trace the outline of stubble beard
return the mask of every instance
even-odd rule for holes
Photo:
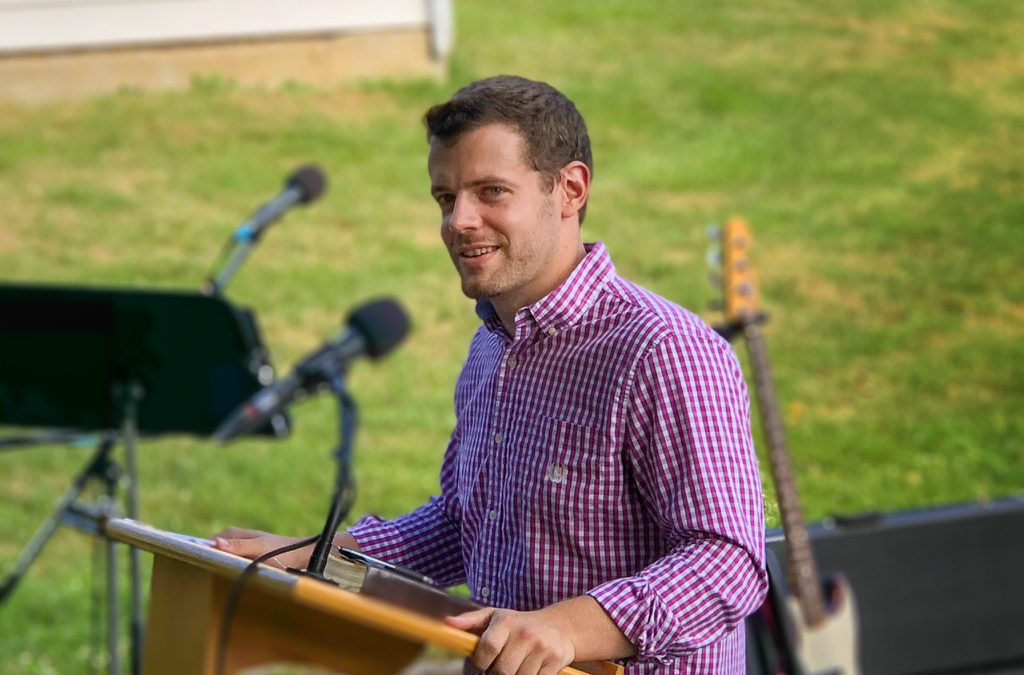
[[[520,240],[514,249],[511,241],[507,240],[495,253],[498,258],[496,268],[483,275],[466,274],[456,261],[456,268],[460,275],[462,290],[467,297],[475,300],[492,299],[521,287],[531,284],[537,276],[543,272],[543,264],[545,249],[550,243],[531,240]],[[551,220],[556,206],[554,200],[546,200],[538,211],[537,218],[543,222]]]
[[[515,262],[508,259],[504,249],[499,249],[496,254],[502,256],[502,260],[496,261],[500,263],[499,268],[488,274],[484,275],[466,273],[459,267],[462,291],[467,297],[476,300],[493,298],[508,290],[511,285],[509,277],[514,277]]]

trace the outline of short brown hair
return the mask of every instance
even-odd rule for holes
[[[513,127],[524,140],[527,155],[524,159],[553,187],[562,169],[572,161],[581,161],[593,173],[592,152],[585,122],[573,102],[558,90],[548,84],[516,76],[501,75],[476,81],[460,89],[447,102],[431,107],[424,116],[429,138],[436,138],[446,145],[453,145],[465,133],[489,124],[500,123]],[[585,203],[578,214],[582,223],[586,208]]]

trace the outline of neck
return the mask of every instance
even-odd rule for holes
[[[565,282],[586,256],[587,252],[581,238],[572,244],[572,255],[565,258],[567,262],[556,278],[556,282],[551,286],[537,290],[528,297],[522,298],[489,298],[506,332],[511,336],[515,336],[515,316],[519,310],[530,306],[545,297]]]

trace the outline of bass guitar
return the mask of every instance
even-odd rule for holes
[[[766,347],[760,328],[767,316],[760,310],[752,265],[748,258],[752,232],[744,219],[732,217],[720,231],[721,280],[726,327],[718,331],[727,337],[740,333],[746,343],[753,373],[761,420],[769,452],[771,470],[775,487],[789,561],[789,590],[785,610],[793,635],[788,651],[795,657],[798,672],[808,674],[860,675],[857,653],[857,616],[855,599],[851,587],[841,575],[834,575],[822,583],[814,558],[809,534],[803,517]]]

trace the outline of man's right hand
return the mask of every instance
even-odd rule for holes
[[[249,559],[255,559],[270,551],[299,542],[302,538],[271,534],[263,531],[230,527],[212,536],[216,548]],[[310,544],[304,547],[278,555],[266,561],[266,564],[283,569],[287,568],[302,569],[306,568],[313,551],[314,545]],[[345,532],[334,536],[334,545],[358,550],[358,546],[352,536]]]
[[[255,559],[270,551],[301,541],[301,538],[276,535],[261,531],[230,527],[212,536],[216,548],[246,558]],[[276,567],[301,569],[306,567],[313,550],[313,544],[308,546],[284,553],[267,560],[266,564]]]

